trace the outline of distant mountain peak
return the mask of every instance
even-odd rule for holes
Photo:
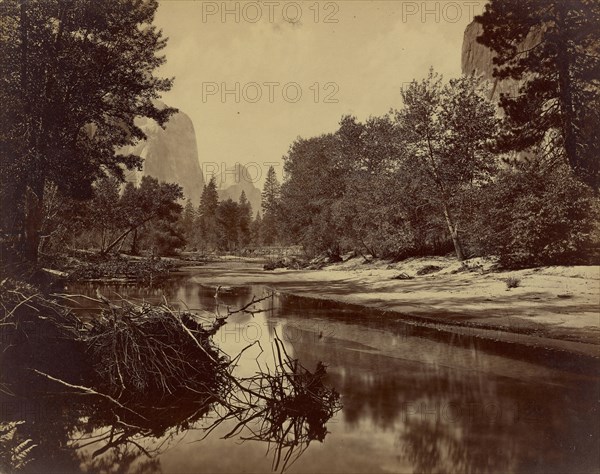
[[[209,173],[207,166],[207,174],[206,179],[209,180],[214,176],[219,194],[219,199],[224,200],[230,198],[237,202],[243,190],[254,211],[260,210],[261,204],[261,193],[255,184],[259,177],[255,171],[250,170],[240,163],[236,163],[235,165],[229,166],[222,165],[219,169]]]

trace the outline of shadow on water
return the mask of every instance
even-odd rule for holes
[[[402,322],[398,317],[347,306],[276,294],[255,306],[262,311],[255,314],[234,314],[212,339],[225,354],[239,355],[232,374],[244,390],[234,383],[226,401],[221,395],[171,401],[164,407],[148,406],[143,424],[95,397],[61,393],[61,388],[46,381],[28,396],[2,395],[3,442],[17,444],[29,439],[36,446],[29,453],[33,461],[24,468],[31,472],[264,472],[287,469],[291,472],[597,472],[600,465],[598,457],[599,430],[597,362],[570,355],[483,340],[469,335],[451,334]],[[102,295],[159,303],[163,299],[191,310],[228,312],[265,293],[263,286],[220,288],[218,308],[215,308],[215,288],[203,287],[183,277],[161,288],[101,286]],[[95,295],[97,285],[79,285],[68,292]],[[93,318],[92,305],[81,304],[76,311]],[[340,411],[335,392],[341,393],[343,407]],[[25,422],[14,426],[8,422]]]

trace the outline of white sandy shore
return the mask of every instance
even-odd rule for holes
[[[411,317],[452,325],[498,331],[520,334],[528,338],[540,338],[574,343],[589,354],[600,356],[600,266],[555,266],[507,272],[487,272],[492,262],[483,260],[472,260],[466,263],[475,271],[454,273],[460,268],[460,263],[450,257],[412,259],[392,264],[380,261],[365,264],[362,259],[357,258],[319,270],[287,270],[263,271],[257,263],[231,262],[208,265],[203,273],[195,278],[198,282],[213,285],[222,284],[233,285],[264,284],[289,293],[353,304],[401,313]],[[443,269],[429,275],[417,276],[417,272],[429,264]],[[507,289],[506,280],[509,276],[520,279],[520,287]],[[413,278],[404,280],[392,279],[402,273]],[[568,350],[565,344],[554,344]]]

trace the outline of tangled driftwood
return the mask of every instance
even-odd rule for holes
[[[96,302],[102,308],[98,316],[84,323],[58,302],[43,296],[30,287],[14,287],[3,282],[0,286],[0,301],[3,305],[2,324],[20,325],[24,316],[43,319],[58,328],[61,337],[72,338],[85,348],[87,363],[94,373],[85,385],[78,381],[64,379],[58,374],[31,367],[31,372],[72,393],[90,395],[99,401],[90,407],[97,424],[110,427],[103,439],[106,443],[93,453],[96,457],[122,445],[133,446],[149,457],[157,453],[143,447],[142,440],[159,438],[172,429],[187,429],[200,421],[215,406],[220,407],[216,421],[202,426],[207,435],[224,422],[229,422],[230,429],[224,437],[267,442],[274,448],[273,468],[284,470],[299,457],[313,440],[322,441],[326,434],[325,424],[340,407],[338,394],[324,385],[325,365],[319,364],[313,373],[288,355],[283,343],[276,333],[272,345],[274,368],[257,366],[257,373],[253,377],[242,378],[235,376],[235,368],[243,352],[259,342],[253,343],[232,359],[213,344],[211,337],[226,322],[229,315],[241,312],[252,314],[260,311],[255,304],[273,295],[253,299],[238,309],[227,308],[225,316],[217,313],[209,321],[189,311],[178,311],[165,303],[160,305],[138,304],[123,300],[111,302],[98,293],[96,298],[78,295],[53,295],[64,300],[83,298]]]

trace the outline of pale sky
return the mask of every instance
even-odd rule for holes
[[[279,163],[277,174],[281,175],[281,159],[297,136],[308,137],[335,130],[343,114],[353,114],[361,121],[372,115],[380,115],[400,106],[400,90],[403,84],[426,76],[431,65],[447,78],[460,75],[461,51],[464,30],[475,14],[480,13],[486,1],[363,1],[235,2],[184,0],[161,0],[155,23],[170,40],[166,49],[167,64],[159,71],[162,76],[175,77],[174,88],[163,96],[163,101],[189,115],[194,123],[203,172],[212,162],[232,168],[235,163],[258,163],[264,177],[269,163]],[[224,87],[232,92],[222,97]]]

